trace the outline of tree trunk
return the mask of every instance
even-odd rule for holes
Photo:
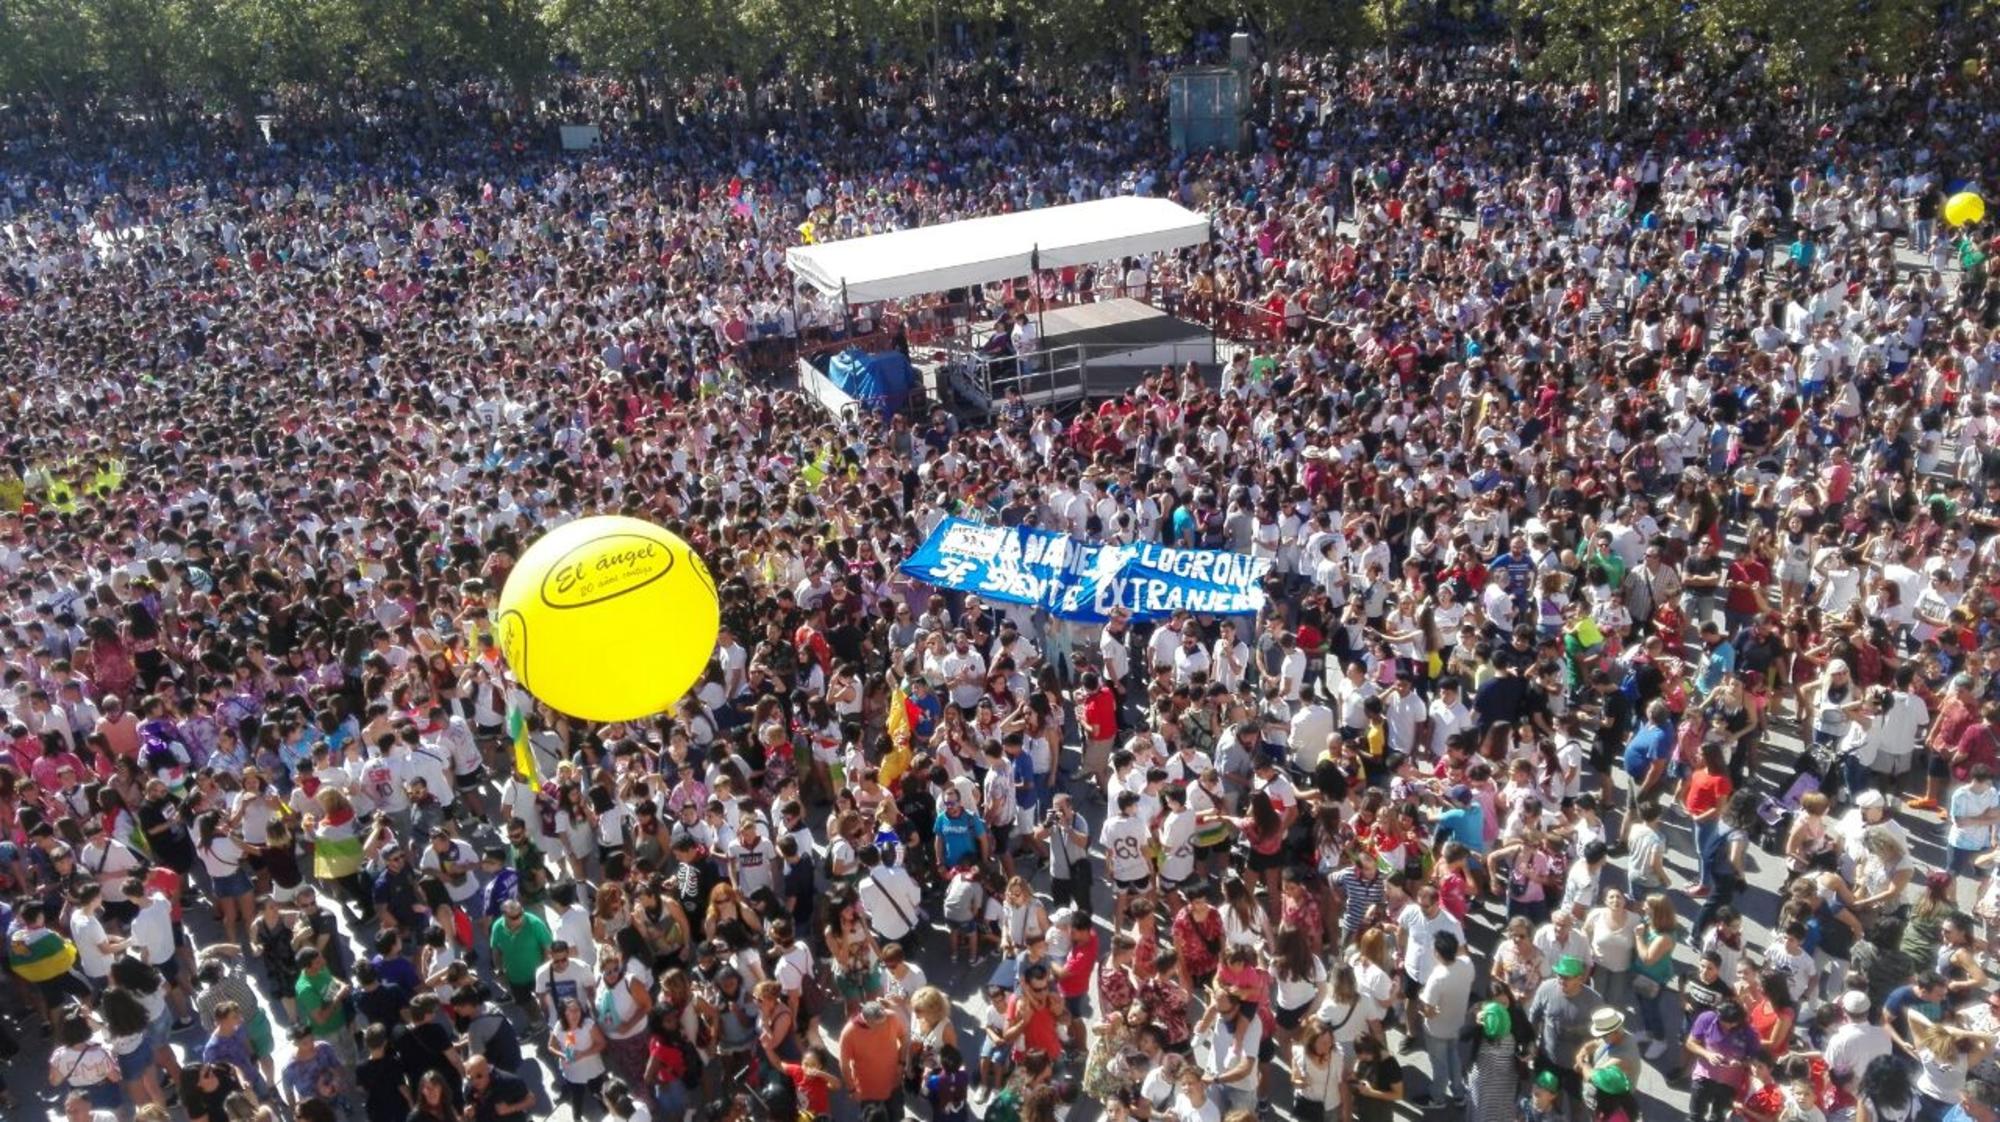
[[[1131,8],[1128,24],[1128,44],[1125,58],[1128,75],[1128,80],[1136,87],[1142,84],[1145,76],[1145,53],[1142,45],[1144,37],[1144,10],[1135,5]]]
[[[1394,66],[1395,10],[1396,0],[1379,0],[1382,19],[1383,49],[1384,71],[1392,71]]]
[[[257,114],[255,98],[248,88],[240,86],[232,91],[230,98],[232,109],[238,120],[238,129],[243,147],[247,149],[254,148],[262,138],[261,131],[257,123]]]

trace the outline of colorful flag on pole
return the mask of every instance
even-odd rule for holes
[[[31,937],[23,929],[13,932],[8,949],[9,964],[14,973],[26,981],[38,983],[52,980],[70,971],[78,958],[78,951],[72,942],[57,932],[47,928],[40,928]]]
[[[904,750],[909,747],[917,714],[915,707],[908,697],[902,685],[898,684],[893,691],[891,702],[886,718],[886,731],[893,745]]]
[[[825,478],[830,464],[829,457],[823,452],[819,459],[807,464],[800,472],[801,477],[810,488],[817,489]]]
[[[894,690],[886,720],[886,728],[892,747],[879,766],[878,780],[886,787],[892,787],[908,771],[913,755],[911,742],[914,726],[922,714],[909,699],[903,687],[899,684]]]
[[[507,720],[508,728],[514,749],[514,767],[515,777],[527,784],[532,789],[539,789],[542,782],[529,739],[528,727],[524,714],[517,708],[509,707]]]
[[[314,837],[314,862],[315,876],[329,881],[359,872],[363,863],[363,841],[353,828],[351,815],[349,820],[337,826],[322,822]]]

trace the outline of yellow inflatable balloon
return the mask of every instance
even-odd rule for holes
[[[714,651],[720,621],[715,584],[704,563],[679,536],[650,523],[618,515],[582,518],[557,528],[532,544],[509,575],[500,599],[500,648],[517,680],[535,697],[560,712],[599,723],[635,720],[667,710],[698,681]]]
[[[1977,223],[1983,219],[1985,212],[1985,206],[1981,196],[1971,191],[1965,191],[1953,195],[1945,202],[1944,215],[1948,223],[1953,226],[1963,226]]]

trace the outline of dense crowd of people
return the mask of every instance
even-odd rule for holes
[[[1386,1120],[1409,1100],[1485,1122],[1638,1122],[1643,1079],[1665,1075],[1703,1122],[1994,1122],[2000,735],[2000,347],[1981,231],[1941,227],[1943,197],[1992,171],[1967,154],[2000,93],[1980,58],[1857,88],[1825,119],[1742,70],[1642,69],[1612,114],[1590,89],[1526,78],[1505,51],[1453,47],[1365,63],[1288,59],[1246,153],[1177,156],[1165,148],[1160,83],[1089,72],[1061,89],[975,66],[879,81],[858,118],[807,101],[746,106],[728,88],[662,108],[614,84],[572,79],[542,117],[479,87],[391,94],[276,120],[271,144],[0,109],[0,374],[14,415],[0,472],[0,869],[17,1033],[68,1120],[491,1122],[512,1116],[1048,1122],[1074,1109],[1145,1122]],[[724,627],[704,681],[658,719],[597,727],[543,709],[513,684],[493,640],[496,597],[525,544],[568,518],[622,511],[675,527],[717,575]],[[772,380],[797,347],[1111,293],[1141,294],[1232,339],[1225,371],[1164,370],[1127,395],[1078,408],[831,418]],[[782,257],[808,224],[824,239],[1121,193],[1167,195],[1214,217],[1210,245],[902,306],[839,308],[794,287]],[[1274,562],[1258,617],[1072,621],[917,584],[897,568],[944,516],[1254,554]],[[601,119],[607,144],[584,156],[545,149],[551,120]]]

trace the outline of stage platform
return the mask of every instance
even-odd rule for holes
[[[1213,336],[1207,327],[1177,318],[1136,299],[1119,298],[1051,309],[1041,315],[1041,349],[1032,355],[995,357],[964,349],[983,345],[995,336],[994,323],[974,324],[960,347],[932,346],[921,351],[918,366],[935,396],[956,401],[961,413],[984,414],[1015,385],[1028,405],[1059,404],[1121,395],[1164,366],[1180,369],[1193,361],[1212,382],[1220,382]]]

